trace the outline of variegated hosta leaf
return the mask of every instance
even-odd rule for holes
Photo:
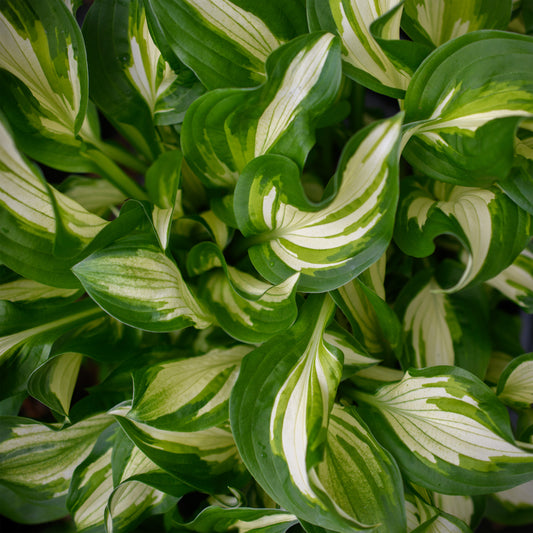
[[[63,0],[51,0],[45,4],[36,0],[5,0],[0,9],[0,72],[2,107],[14,129],[17,142],[28,155],[51,166],[63,169],[86,171],[92,168],[79,153],[82,144],[75,135],[87,140],[98,142],[97,127],[87,118],[88,94],[87,68],[83,38],[75,19]]]
[[[466,186],[488,186],[498,179],[503,180],[508,176],[513,162],[515,129],[521,118],[533,115],[533,37],[488,30],[464,35],[439,47],[424,62],[413,77],[406,94],[404,110],[406,123],[413,123],[404,136],[404,142],[408,142],[404,154],[410,163],[424,173],[436,179]]]
[[[321,28],[325,30],[337,32],[342,40],[344,70],[348,76],[365,86],[375,91],[397,98],[403,98],[413,72],[405,65],[399,65],[388,56],[370,31],[371,24],[389,11],[398,6],[399,0],[312,0],[308,4],[308,11],[312,29]],[[382,39],[399,41],[400,27],[400,21],[402,14],[401,6],[392,15],[381,35]]]
[[[515,260],[512,264],[501,272],[495,277],[486,281],[489,285],[497,289],[508,298],[522,307],[527,313],[533,313],[533,252],[530,244]]]
[[[467,3],[462,0],[407,0],[404,5],[404,16],[402,20],[402,27],[413,39],[421,41],[432,46],[438,47],[446,42],[469,32],[484,29],[506,29],[510,19],[512,0],[475,0]]]
[[[28,523],[52,520],[64,516],[68,513],[65,502],[72,475],[76,467],[88,456],[100,433],[113,422],[113,418],[106,415],[98,415],[60,430],[51,426],[20,417],[2,417],[0,421],[0,459],[2,466],[0,473],[0,485],[7,496],[1,505],[3,514],[15,520]]]
[[[65,256],[68,252],[71,257],[87,245],[106,224],[104,220],[88,212],[78,204],[52,187],[46,184],[36,167],[27,162],[17,149],[4,119],[0,115],[0,214],[2,245],[0,252],[0,261],[11,269],[24,276],[46,284],[69,288],[79,287],[78,283],[69,271],[70,266]]]
[[[371,277],[377,274],[377,270],[384,266],[384,261],[381,259],[372,265],[356,279],[349,282],[338,288],[333,294],[334,299],[348,319],[356,337],[362,342],[371,355],[382,358],[390,356],[392,352],[400,349],[401,341],[401,324],[396,314],[385,301],[384,289],[373,285],[381,292],[377,293],[373,290]]]
[[[523,409],[529,408],[533,402],[533,354],[529,353],[513,359],[506,367],[502,373],[498,382],[497,394],[500,400],[514,408]]]
[[[245,358],[239,377],[232,393],[230,408],[232,427],[240,454],[248,469],[269,495],[283,508],[309,523],[340,532],[349,532],[372,527],[380,518],[387,504],[380,507],[373,498],[374,482],[379,477],[387,487],[396,486],[392,493],[401,494],[398,472],[390,463],[386,466],[382,451],[372,444],[372,437],[346,411],[336,410],[329,416],[342,370],[342,353],[324,341],[324,330],[334,309],[332,300],[327,296],[309,296],[296,324],[285,333],[272,338]],[[361,500],[372,507],[370,523],[362,524],[366,517]],[[362,464],[374,464],[371,474],[361,472]],[[402,530],[402,511],[396,518],[398,532]],[[349,479],[342,478],[346,470],[351,474]],[[362,485],[359,481],[366,476],[370,478]],[[342,465],[343,471],[339,473],[337,459]],[[328,450],[328,459],[324,461],[324,450]],[[394,516],[395,512],[393,505],[389,510]],[[286,347],[280,354],[280,346]]]
[[[237,345],[228,349],[215,349],[204,355],[151,366],[134,374],[134,394],[132,407],[127,415],[128,419],[144,423],[160,430],[177,431],[197,431],[221,424],[227,419],[230,393],[238,375],[242,359],[253,347]]]
[[[0,399],[25,389],[27,381],[33,371],[46,360],[50,352],[52,345],[59,337],[77,326],[101,315],[101,310],[91,302],[86,299],[66,306],[44,307],[40,308],[35,312],[24,310],[7,302],[1,302],[0,313],[2,317],[2,328],[0,340]]]
[[[376,123],[355,135],[345,147],[332,183],[332,195],[319,204],[313,204],[306,198],[301,185],[299,168],[286,157],[270,155],[259,157],[252,161],[241,175],[235,190],[234,208],[239,229],[250,241],[249,255],[258,272],[273,283],[279,283],[295,273],[300,273],[299,290],[319,292],[335,289],[351,280],[381,256],[389,244],[393,228],[398,186],[398,145],[401,123],[401,114],[391,119]]]
[[[188,256],[188,269],[192,270],[210,265],[224,267],[206,273],[200,280],[199,296],[216,318],[219,325],[231,336],[243,342],[257,343],[266,340],[279,331],[283,331],[292,325],[297,315],[296,294],[295,290],[299,275],[295,274],[282,283],[274,285],[262,281],[253,276],[226,264],[223,254],[215,244],[206,242],[198,244]]]
[[[188,105],[203,92],[202,87],[189,70],[175,62],[176,71],[165,61],[150,35],[145,8],[142,0],[133,0],[126,2],[119,0],[99,0],[92,5],[85,20],[83,30],[87,45],[87,55],[91,84],[91,97],[120,132],[150,161],[161,152],[155,126],[158,122],[168,123],[169,118],[174,124],[181,120]]]
[[[430,271],[423,271],[414,277],[401,292],[395,304],[395,310],[401,317],[405,337],[404,348],[401,360],[403,369],[418,368],[442,365],[456,365],[467,369],[483,379],[491,354],[491,343],[487,336],[488,322],[488,313],[478,301],[478,294],[470,291],[466,298],[445,293]]]
[[[179,520],[172,521],[178,526],[197,533],[225,533],[228,531],[235,531],[238,533],[284,533],[294,525],[298,523],[297,517],[283,510],[251,508],[242,507],[238,508],[224,508],[212,506],[203,510],[192,520],[186,523]]]
[[[344,362],[343,367],[343,379],[365,368],[378,364],[380,360],[369,356],[368,351],[354,337],[336,323],[334,321],[327,329],[324,335],[325,342],[341,351],[343,355]]]
[[[511,199],[526,211],[533,215],[533,136],[531,132],[533,128],[533,124],[526,124],[531,121],[526,120],[521,125],[524,132],[526,125],[529,130],[525,136],[520,132],[515,141],[515,161],[508,178],[498,183],[498,184]]]
[[[408,371],[400,382],[384,386],[373,395],[355,391],[354,396],[359,404],[359,411],[378,439],[395,457],[406,476],[419,485],[439,492],[470,495],[489,493],[495,490],[503,490],[533,479],[533,455],[517,447],[514,443],[507,412],[494,393],[477,378],[468,372],[456,367],[434,367],[426,369]]]
[[[130,408],[126,405],[115,408],[111,413],[115,415],[122,428],[128,436],[145,455],[161,468],[174,476],[180,481],[200,491],[215,494],[224,492],[228,486],[239,486],[244,475],[244,470],[231,431],[223,424],[217,427],[211,427],[197,431],[177,431],[161,429],[127,418]]]
[[[272,0],[267,3],[252,3],[239,0],[174,0],[170,2],[163,0],[148,0],[147,5],[152,18],[151,22],[156,34],[156,39],[160,46],[170,47],[175,54],[194,71],[205,86],[209,89],[224,87],[252,87],[265,80],[265,63],[268,56],[281,45],[307,30],[304,4],[298,0]]]
[[[495,493],[488,498],[486,514],[487,518],[501,524],[515,525],[513,526],[530,524],[533,520],[533,480],[507,490]]]
[[[153,206],[151,209],[151,220],[162,249],[165,250],[168,246],[175,205],[180,183],[180,174],[182,159],[182,153],[178,150],[173,150],[162,153],[148,170],[145,177],[145,182],[148,193]]]
[[[68,416],[72,396],[82,361],[83,355],[79,353],[66,352],[55,356],[44,363],[31,374],[28,384],[28,392],[35,398],[52,410],[64,416]]]
[[[425,186],[413,179],[402,180],[402,191],[397,224],[395,230],[395,240],[404,253],[417,257],[424,257],[432,254],[435,249],[434,239],[441,234],[451,234],[457,237],[468,253],[468,258],[465,270],[460,280],[452,287],[445,289],[449,292],[457,291],[472,283],[491,279],[511,264],[528,243],[531,230],[531,216],[521,209],[496,187],[486,189],[457,186],[434,181]]]
[[[332,34],[314,33],[296,39],[276,51],[267,62],[267,82],[255,89],[228,89],[210,92],[197,100],[189,109],[184,120],[181,139],[184,156],[191,169],[207,186],[232,189],[245,165],[260,154],[271,153],[282,154],[292,158],[301,168],[314,141],[314,123],[317,117],[327,111],[338,93],[341,75],[339,42]]]
[[[176,330],[192,325],[200,329],[207,327],[211,322],[210,316],[200,305],[187,285],[175,263],[160,250],[147,236],[132,236],[116,242],[100,251],[96,252],[73,267],[73,271],[91,297],[108,313],[124,323],[140,329],[159,332]]]
[[[53,301],[57,299],[67,301],[76,295],[79,295],[81,291],[77,289],[63,288],[54,287],[29,279],[20,278],[0,285],[0,300],[6,300],[12,302],[33,302],[45,300],[49,301]]]
[[[433,492],[432,496],[435,506],[442,511],[457,518],[471,527],[474,527],[474,525],[483,513],[485,504],[485,499],[483,498],[459,495],[449,495]]]

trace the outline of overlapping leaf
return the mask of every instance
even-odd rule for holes
[[[514,153],[514,133],[519,120],[533,114],[533,37],[487,30],[466,34],[441,46],[427,58],[414,75],[407,91],[405,101],[406,123],[413,123],[404,140],[410,139],[403,153],[409,162],[427,175],[437,179],[466,186],[487,186],[499,179],[504,181],[511,169]]]
[[[240,0],[174,0],[170,2],[161,0],[150,0],[147,2],[156,39],[164,52],[167,47],[193,70],[208,89],[224,87],[252,87],[265,80],[265,60],[279,46],[307,30],[304,3],[299,0],[273,0],[267,3],[248,2]]]
[[[91,255],[73,268],[74,273],[80,280],[90,296],[108,313],[126,324],[151,331],[171,331],[193,325],[201,329],[207,327],[211,322],[210,316],[200,305],[187,285],[175,263],[156,246],[151,238],[142,234],[123,239]]]
[[[497,395],[505,403],[515,408],[528,409],[533,403],[533,354],[525,354],[512,360],[506,367],[502,373],[498,382]]]
[[[408,371],[400,382],[383,387],[373,395],[355,391],[355,396],[360,404],[359,411],[378,439],[395,457],[403,471],[411,480],[424,487],[441,492],[470,495],[489,493],[495,490],[503,490],[533,479],[533,455],[517,447],[511,432],[507,411],[490,389],[470,373],[456,367],[434,367],[429,369]]]
[[[398,471],[388,456],[377,446],[368,432],[358,421],[354,414],[332,405],[342,368],[342,353],[324,341],[324,329],[334,308],[328,296],[308,297],[298,321],[287,333],[276,336],[247,356],[232,395],[230,410],[233,431],[243,460],[254,477],[277,503],[306,522],[337,531],[351,531],[372,527],[378,516],[387,522],[386,513],[394,517],[395,525],[390,527],[402,530],[402,511],[397,508],[391,495],[378,502],[375,497],[385,486],[394,487],[401,493]],[[371,475],[366,469],[371,461],[373,465]],[[349,480],[343,476],[346,471],[350,472]],[[279,346],[287,346],[281,355]]]
[[[232,89],[212,91],[200,98],[191,106],[186,114],[182,130],[182,148],[187,163],[199,178],[209,187],[233,188],[241,171],[253,158],[266,153],[284,154],[302,166],[308,153],[314,142],[314,120],[327,110],[337,95],[341,74],[340,56],[338,40],[332,34],[314,33],[293,40],[275,52],[267,62],[267,81],[261,86],[254,90]]]
[[[402,20],[402,27],[413,39],[421,41],[431,46],[437,47],[446,42],[469,32],[485,29],[506,29],[510,19],[512,0],[477,0],[470,2],[464,2],[460,0],[407,0],[404,5],[404,16]]]
[[[258,157],[249,164],[241,175],[235,191],[234,209],[239,229],[250,241],[249,255],[258,272],[273,283],[279,283],[295,273],[300,273],[298,288],[310,292],[332,290],[351,280],[380,257],[390,242],[397,199],[398,175],[398,145],[401,114],[391,119],[374,124],[355,135],[346,145],[331,185],[332,194],[320,204],[313,204],[306,198],[301,185],[298,167],[287,158],[273,155]]]
[[[414,179],[402,180],[402,195],[395,232],[395,240],[404,253],[417,257],[429,256],[435,249],[434,238],[442,234],[448,233],[457,237],[466,249],[468,258],[465,270],[460,280],[447,291],[457,291],[472,283],[489,279],[493,277],[509,266],[528,243],[531,230],[531,216],[521,209],[496,187],[485,189],[458,186],[432,181],[426,188]]]

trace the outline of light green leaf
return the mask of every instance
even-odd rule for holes
[[[167,47],[195,72],[204,85],[209,89],[224,87],[252,87],[265,80],[265,62],[270,54],[281,45],[307,30],[304,2],[297,0],[272,0],[267,3],[244,2],[240,0],[175,0],[171,3],[161,0],[149,0],[147,4],[157,41],[165,52]]]
[[[331,193],[322,203],[312,204],[304,195],[297,166],[287,158],[271,155],[259,157],[252,161],[240,176],[235,192],[234,208],[239,229],[250,241],[249,255],[258,272],[272,283],[279,283],[295,273],[300,273],[298,289],[310,292],[320,292],[334,289],[346,283],[382,256],[390,241],[394,219],[398,181],[398,148],[401,114],[391,119],[376,123],[355,135],[345,147],[336,173],[330,185]]]
[[[55,509],[53,516],[47,514],[46,521],[65,516],[68,512],[65,506],[65,501],[72,475],[75,469],[89,454],[99,434],[114,421],[107,415],[98,415],[60,430],[51,426],[20,417],[3,417],[0,421],[0,458],[2,465],[0,476],[0,485],[10,493],[15,501],[22,501],[28,506],[33,504],[37,506],[54,505]],[[7,506],[3,511],[9,517],[26,522],[39,522],[30,516],[26,519],[20,514],[24,508],[10,511]]]
[[[83,357],[80,353],[66,352],[55,356],[44,363],[31,374],[28,384],[28,392],[35,398],[52,410],[64,416],[68,416],[72,396]]]
[[[507,411],[490,389],[470,373],[457,367],[434,367],[426,369],[408,371],[400,382],[382,387],[373,395],[357,391],[353,393],[359,404],[359,411],[378,439],[394,455],[407,478],[424,487],[441,492],[470,495],[489,493],[495,490],[503,490],[533,479],[533,454],[524,451],[516,446],[512,435]]]
[[[344,70],[348,76],[372,90],[398,98],[403,98],[412,74],[411,68],[404,64],[400,65],[390,57],[380,45],[371,31],[371,24],[394,8],[394,12],[388,20],[380,37],[385,40],[399,41],[400,31],[400,20],[402,16],[402,7],[396,7],[401,3],[397,0],[312,0],[307,3],[312,29],[317,29],[316,25],[322,29],[337,32],[342,40]]]
[[[232,189],[245,165],[256,157],[266,153],[282,154],[292,158],[301,168],[314,142],[314,130],[316,119],[330,107],[337,95],[341,76],[339,42],[332,34],[314,33],[296,39],[276,51],[269,59],[267,66],[267,81],[256,89],[229,89],[212,91],[197,100],[189,109],[184,120],[181,139],[183,153],[188,164],[195,174],[209,187]]]
[[[521,409],[528,409],[533,403],[533,354],[529,353],[513,359],[505,368],[500,377],[498,382],[497,393],[500,400],[511,407]]]
[[[80,292],[78,289],[69,289],[53,287],[30,279],[20,278],[0,285],[0,300],[6,300],[12,302],[27,302],[43,300],[68,299]]]
[[[515,129],[521,118],[531,116],[533,112],[533,38],[517,34],[486,30],[463,35],[441,46],[428,57],[414,75],[407,91],[404,106],[406,123],[411,123],[404,137],[405,148],[404,155],[413,166],[433,178],[465,186],[487,186],[498,180],[506,180],[513,163]]]
[[[401,198],[395,234],[395,240],[404,253],[417,257],[425,257],[433,253],[435,249],[434,239],[440,234],[451,234],[458,238],[467,251],[466,267],[462,276],[453,287],[446,288],[447,292],[458,291],[473,283],[490,279],[509,266],[528,243],[531,230],[531,216],[521,209],[496,187],[486,189],[456,186],[432,180],[427,186],[409,178],[402,181]]]
[[[183,279],[175,263],[168,257],[147,237],[142,234],[138,236],[133,235],[118,241],[100,251],[96,252],[73,267],[73,271],[91,297],[108,313],[124,323],[140,329],[159,332],[176,330],[192,325],[200,329],[207,327],[211,322],[210,316],[204,311]]]
[[[401,532],[403,511],[396,509],[392,501],[401,491],[399,474],[390,458],[375,444],[371,436],[352,414],[340,408],[333,408],[333,401],[342,372],[342,353],[324,341],[324,330],[334,309],[332,300],[327,296],[309,296],[296,324],[285,333],[274,337],[252,352],[244,360],[240,374],[232,393],[230,408],[232,427],[241,457],[252,474],[270,496],[283,508],[309,523],[340,532],[350,532],[373,527],[361,522],[369,520],[373,524],[386,516],[386,507],[395,520],[394,528]],[[395,486],[394,496],[380,507],[373,495],[376,488],[374,475],[383,480],[386,486]],[[346,480],[338,467],[338,460],[352,475]],[[369,462],[374,464],[371,474],[363,472]],[[280,355],[279,346],[287,347]],[[366,514],[367,505],[373,509]]]
[[[533,313],[533,253],[530,245],[516,258],[512,264],[501,272],[495,277],[486,281],[489,285],[499,290],[502,294],[522,307],[527,313]]]
[[[132,407],[127,415],[128,419],[148,424],[156,429],[172,431],[199,431],[222,423],[227,419],[230,393],[239,373],[241,360],[253,347],[237,345],[227,349],[217,349],[209,351],[205,355],[154,365],[134,373],[134,394]]]
[[[483,29],[506,29],[510,19],[512,0],[475,0],[467,3],[461,0],[407,0],[404,5],[404,16],[402,20],[402,27],[413,39],[421,41],[432,46],[438,47],[448,41],[467,33]]]
[[[71,258],[88,244],[107,224],[104,220],[88,212],[78,204],[46,183],[37,168],[30,164],[20,153],[15,145],[4,119],[0,115],[0,207],[2,246],[0,253],[0,261],[13,270],[28,278],[44,283],[69,288],[80,286],[69,271],[70,266],[65,257],[59,257],[55,255],[68,241]]]

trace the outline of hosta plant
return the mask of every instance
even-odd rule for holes
[[[0,0],[0,512],[8,523],[42,524],[66,518],[56,527],[85,533],[141,531],[180,532],[469,532],[490,520],[512,525],[533,523],[533,355],[520,345],[520,315],[533,311],[533,52],[531,1],[502,0],[151,0],[97,0],[82,7],[74,0]]]

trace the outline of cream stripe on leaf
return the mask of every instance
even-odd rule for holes
[[[239,373],[241,360],[253,347],[237,345],[228,349],[214,349],[204,355],[161,364],[134,373],[134,388],[133,405],[127,416],[130,420],[142,422],[161,430],[178,431],[199,431],[224,422],[228,417],[228,410],[230,393]]]
[[[142,452],[157,465],[180,481],[201,491],[213,494],[220,494],[226,491],[228,485],[233,486],[244,473],[244,468],[241,461],[231,432],[225,423],[215,427],[211,427],[197,431],[178,431],[159,429],[148,424],[128,419],[129,406],[118,406],[111,411],[127,435]]]
[[[457,186],[432,181],[425,187],[412,178],[403,179],[400,204],[398,212],[398,222],[395,229],[395,240],[404,253],[417,257],[425,257],[431,255],[435,248],[433,241],[437,236],[444,234],[454,235],[466,249],[467,259],[464,273],[454,286],[446,289],[449,292],[457,291],[473,283],[493,278],[505,269],[513,262],[528,243],[531,229],[531,216],[514,203],[497,187],[486,189]]]
[[[226,508],[211,506],[204,509],[190,522],[183,522],[179,516],[174,517],[172,523],[198,533],[224,533],[230,530],[239,533],[283,533],[298,523],[296,516],[282,510],[245,507],[233,508]]]
[[[412,39],[425,43],[433,47],[437,47],[448,41],[467,33],[484,29],[506,29],[510,20],[512,0],[475,0],[468,2],[461,0],[407,0],[404,5],[404,16],[402,20],[402,27]]]
[[[520,120],[533,115],[533,37],[487,30],[463,35],[441,46],[428,57],[413,76],[405,97],[405,121],[411,125],[404,134],[405,156],[411,164],[422,172],[436,179],[466,186],[485,186],[507,178],[513,162],[515,130]]]
[[[0,445],[0,459],[2,466],[0,473],[0,486],[10,506],[2,505],[2,511],[9,517],[25,523],[30,515],[34,522],[53,520],[68,515],[65,503],[69,487],[74,470],[89,454],[101,432],[114,421],[111,416],[105,415],[97,415],[62,429],[20,417],[1,417],[0,422],[2,437]]]
[[[299,168],[288,158],[276,155],[266,155],[255,159],[244,170],[235,189],[234,208],[238,227],[250,243],[249,255],[254,265],[261,275],[276,285],[296,273],[300,274],[298,289],[310,292],[320,292],[334,289],[348,282],[381,257],[390,242],[397,199],[398,177],[398,145],[400,133],[401,114],[391,119],[376,123],[356,134],[347,144],[342,154],[337,171],[330,185],[331,194],[319,204],[313,204],[306,197],[301,184]]]
[[[292,325],[297,316],[296,295],[296,287],[299,275],[295,274],[283,282],[277,285],[266,283],[249,274],[227,264],[221,250],[213,243],[203,242],[192,249],[188,257],[188,266],[189,272],[208,263],[223,267],[206,273],[198,281],[199,288],[198,296],[212,312],[221,328],[233,337],[241,341],[254,343],[261,342]]]
[[[209,89],[225,87],[253,87],[265,80],[265,62],[268,56],[281,45],[299,35],[307,32],[305,8],[299,0],[272,0],[267,3],[246,3],[242,6],[243,2],[226,0],[175,0],[170,3],[163,0],[148,0],[147,5],[149,13],[152,18],[156,41],[169,49],[193,70],[205,86]]]
[[[508,412],[494,393],[482,382],[472,374],[460,368],[440,366],[421,370],[409,370],[401,381],[381,388],[374,395],[353,390],[353,396],[359,404],[359,411],[379,441],[393,454],[405,475],[412,481],[428,489],[446,493],[470,495],[482,494],[506,489],[533,479],[533,455],[516,446],[511,430]]]
[[[488,284],[498,290],[507,297],[522,307],[528,313],[533,313],[533,254],[532,247],[530,244],[515,260],[512,264],[501,272],[495,277],[487,281]]]
[[[342,369],[342,353],[324,340],[325,328],[335,308],[329,295],[310,295],[306,301],[297,322],[286,332],[273,337],[244,358],[241,370],[230,400],[230,416],[233,432],[241,457],[250,472],[271,498],[284,509],[309,523],[319,525],[323,528],[346,533],[371,528],[373,524],[366,525],[349,509],[343,509],[337,497],[345,497],[344,489],[333,480],[334,490],[328,490],[328,475],[322,480],[316,468],[322,460],[326,444],[328,423]]]
[[[0,261],[13,270],[26,277],[47,284],[53,284],[63,288],[79,287],[79,283],[73,277],[69,270],[71,265],[65,255],[74,256],[90,242],[105,226],[106,222],[98,216],[91,214],[74,201],[47,184],[37,168],[30,164],[17,149],[4,118],[0,114],[0,218],[3,227],[10,230],[1,230],[2,244],[0,251]]]
[[[80,291],[76,289],[66,289],[54,287],[28,279],[21,278],[4,283],[0,285],[0,300],[5,300],[13,302],[26,302],[42,300],[52,301],[59,299],[67,301],[73,297],[80,295]]]
[[[528,409],[533,403],[533,354],[529,353],[513,359],[506,367],[502,373],[498,382],[497,392],[499,399],[508,405],[516,409]]]
[[[53,167],[68,171],[90,171],[95,168],[79,153],[84,144],[79,139],[98,142],[98,128],[95,124],[96,114],[88,102],[88,88],[87,67],[84,42],[78,25],[72,13],[62,0],[51,0],[45,4],[36,0],[6,0],[0,9],[0,81],[2,101],[1,106],[13,126],[17,142],[25,153],[35,159]]]
[[[232,189],[245,165],[256,157],[266,153],[282,154],[291,158],[302,167],[309,151],[314,143],[314,125],[317,117],[326,112],[337,96],[341,77],[340,48],[338,40],[331,34],[314,33],[297,38],[283,46],[272,55],[267,63],[267,81],[256,89],[228,89],[209,92],[192,104],[185,116],[182,131],[182,148],[186,161],[194,172],[207,186]]]
[[[155,245],[150,237],[143,234],[122,239],[88,257],[73,267],[73,271],[91,297],[108,313],[124,323],[142,329],[159,332],[176,330],[193,325],[201,330],[211,324],[212,320],[210,316],[202,307],[183,278],[176,264]]]

